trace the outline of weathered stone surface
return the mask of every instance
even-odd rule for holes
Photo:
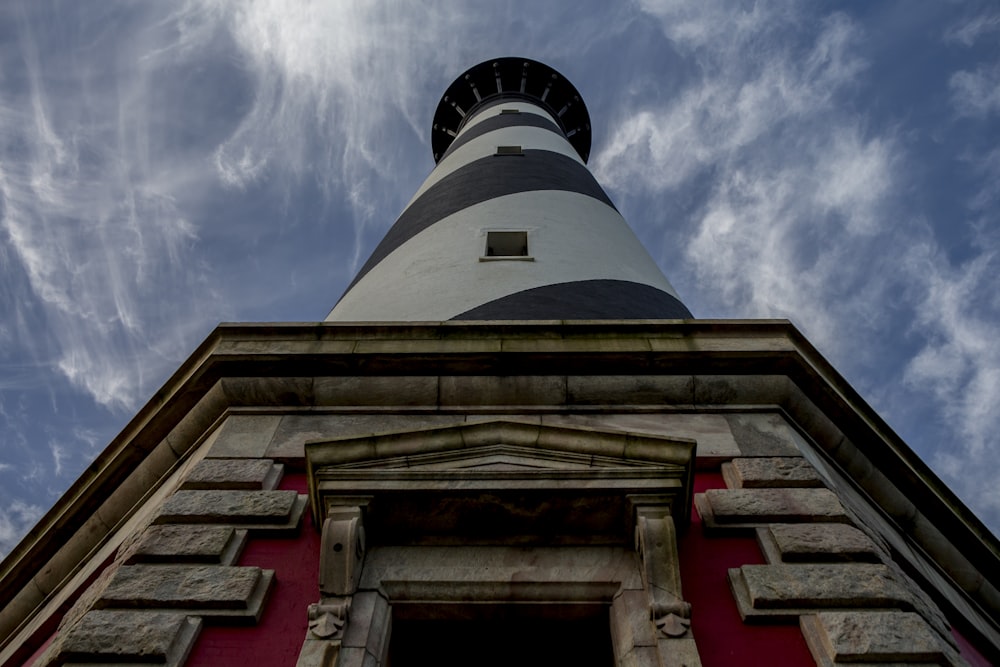
[[[614,643],[620,654],[626,654],[636,647],[655,647],[657,643],[657,636],[653,625],[650,619],[650,601],[647,592],[643,590],[635,590],[622,592],[613,599],[611,607],[611,627],[614,638]]]
[[[234,563],[246,542],[248,531],[227,526],[189,525],[154,525],[147,529],[127,562],[131,563],[148,562],[202,563],[211,564],[230,565]]]
[[[728,463],[723,464],[722,470],[725,481],[730,489],[745,488],[818,488],[824,486],[814,468],[802,457],[767,457],[765,458],[737,458]]]
[[[414,430],[449,425],[462,421],[462,415],[384,414],[308,414],[284,416],[267,451],[267,456],[286,459],[304,457],[304,443],[310,441],[323,440],[397,431],[409,429]]]
[[[562,405],[566,399],[566,377],[559,375],[552,376],[534,375],[514,375],[510,376],[440,376],[438,401],[441,406],[491,405]]]
[[[875,543],[866,535],[857,528],[844,524],[827,524],[774,524],[758,529],[758,540],[762,550],[769,563],[792,562],[838,562],[847,561],[870,562],[880,562],[880,551]]]
[[[591,414],[543,415],[542,424],[576,426],[584,426],[600,429],[607,429],[680,438],[689,438],[697,441],[697,456],[700,461],[729,458],[740,454],[724,416],[717,414],[682,414],[652,413],[612,414],[599,413]]]
[[[435,405],[438,398],[438,378],[434,375],[423,376],[341,376],[315,378],[313,385],[316,403],[320,405],[355,406],[398,406]]]
[[[913,598],[887,567],[879,564],[853,563],[849,564],[803,564],[745,565],[740,568],[729,570],[730,585],[744,620],[750,621],[765,618],[783,617],[791,622],[810,610],[828,610],[862,608],[913,608]]]
[[[278,486],[283,470],[283,465],[275,465],[270,459],[204,459],[195,466],[185,479],[181,487],[183,489],[273,490]]]
[[[197,565],[130,565],[119,569],[98,602],[99,607],[109,608],[183,609],[202,616],[248,616],[256,618],[273,579],[273,571],[252,567],[213,566]]]
[[[954,652],[942,644],[933,629],[917,613],[894,611],[853,611],[849,612],[822,612],[801,617],[800,624],[808,646],[818,664],[825,665],[864,663],[913,663],[954,664],[948,655]]]
[[[180,613],[135,611],[96,610],[88,613],[67,633],[58,658],[60,663],[67,662],[149,663],[173,666],[183,664],[201,628],[201,619]]]
[[[209,456],[238,458],[239,457],[255,458],[264,456],[269,445],[281,420],[281,415],[229,415],[220,428],[218,435],[209,452]]]
[[[652,405],[694,405],[693,377],[688,376],[662,375],[636,375],[598,375],[594,376],[570,375],[567,379],[567,402],[576,405],[613,404]]]
[[[202,490],[182,490],[174,493],[164,504],[155,522],[159,524],[168,523],[214,523],[237,524],[286,524],[294,518],[298,497],[296,491],[284,490],[262,491]]]
[[[744,457],[771,456],[797,456],[802,454],[796,444],[798,437],[781,415],[772,413],[748,413],[744,414],[727,414],[726,418],[738,445]]]
[[[354,648],[363,650],[376,660],[384,664],[388,649],[389,628],[391,623],[390,608],[385,598],[379,593],[372,591],[354,594],[347,623],[342,640],[342,649]]]
[[[830,522],[846,523],[850,520],[836,496],[828,489],[714,489],[695,496],[695,504],[704,523],[705,529],[711,534],[730,533],[749,534],[756,528],[771,523]]]

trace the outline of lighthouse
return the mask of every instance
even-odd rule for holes
[[[436,107],[430,135],[435,166],[323,322],[219,324],[0,565],[0,667],[161,664],[170,667],[363,667],[423,665],[626,665],[666,667],[1000,664],[1000,543],[788,320],[696,320],[586,166],[592,144],[589,113],[577,89],[553,68],[525,58],[498,58],[476,65],[454,80]]]
[[[521,58],[504,58],[482,62],[459,76],[444,93],[433,119],[431,145],[436,165],[327,317],[328,322],[389,321],[609,319],[684,319],[692,316],[675,291],[586,166],[591,147],[590,116],[578,91],[566,78],[545,64]]]

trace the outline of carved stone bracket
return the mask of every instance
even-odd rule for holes
[[[659,632],[671,638],[685,637],[690,627],[691,605],[682,598],[676,533],[669,505],[645,505],[637,503],[635,535],[636,546],[642,565],[641,571],[645,588],[649,597],[651,619]]]
[[[349,598],[335,600],[327,600],[309,605],[308,610],[308,626],[312,635],[318,639],[339,639],[347,620],[350,604]]]
[[[365,555],[365,533],[362,521],[362,508],[357,506],[330,508],[324,521],[322,531],[319,580],[321,594],[335,596],[350,596],[356,591]]]

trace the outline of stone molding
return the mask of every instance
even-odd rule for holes
[[[432,607],[473,608],[487,605],[554,607],[568,604],[610,609],[612,643],[618,660],[630,664],[696,667],[700,662],[690,629],[691,609],[682,597],[674,517],[690,515],[695,442],[607,430],[498,419],[489,421],[306,443],[306,457],[313,508],[323,529],[318,602],[309,608],[310,624],[297,667],[376,665],[386,664],[392,614]]]

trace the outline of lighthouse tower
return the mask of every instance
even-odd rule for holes
[[[522,58],[503,58],[480,63],[457,78],[446,91],[434,116],[432,138],[435,167],[326,319],[330,322],[361,321],[528,320],[579,319],[684,319],[692,316],[586,166],[591,144],[590,117],[582,99],[573,84],[547,65]]]
[[[422,665],[625,665],[665,667],[1000,664],[1000,543],[787,320],[695,320],[586,167],[591,140],[589,114],[575,87],[538,61],[504,57],[477,65],[454,80],[436,109],[431,140],[436,165],[323,323],[220,324],[0,565],[0,667],[161,664],[170,667],[362,667]]]

